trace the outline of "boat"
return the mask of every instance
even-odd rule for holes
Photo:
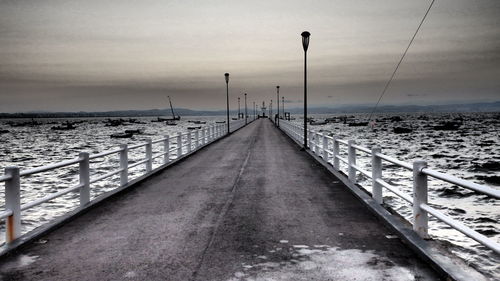
[[[112,138],[129,138],[133,137],[133,133],[129,133],[123,132],[125,133],[116,133],[109,136]]]
[[[187,127],[188,130],[194,130],[201,129],[201,126],[196,126],[192,127]]]
[[[217,121],[214,123],[221,124],[226,123],[226,121]]]
[[[0,130],[0,134],[9,133],[9,130]]]
[[[144,130],[142,129],[135,129],[133,130],[125,130],[125,133],[138,134],[142,134]]]
[[[187,121],[187,122],[195,124],[206,124],[206,121],[191,120]]]
[[[232,120],[238,120],[238,118],[232,118]]]
[[[394,127],[393,130],[394,133],[397,134],[404,134],[413,132],[413,129],[404,127]]]
[[[73,123],[67,122],[66,122],[61,126],[55,126],[51,127],[51,130],[72,130],[76,128]]]
[[[165,121],[165,124],[169,126],[175,126],[178,124],[176,122],[172,120],[167,120],[169,121]]]
[[[316,121],[312,120],[308,123],[311,125],[324,125],[328,124],[328,121],[324,120],[325,121]]]

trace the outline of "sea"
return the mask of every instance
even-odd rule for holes
[[[382,148],[382,153],[410,163],[416,160],[425,160],[432,169],[500,190],[500,112],[487,113],[387,113],[374,115],[368,126],[348,126],[350,122],[366,122],[369,114],[347,114],[311,115],[316,121],[337,117],[336,122],[323,125],[309,126],[314,130],[346,140],[355,140],[357,144],[369,148],[376,146]],[[79,152],[97,153],[118,148],[121,143],[134,144],[143,142],[148,138],[155,140],[167,135],[173,136],[181,132],[187,132],[189,127],[195,126],[192,121],[206,122],[203,126],[209,126],[225,120],[225,116],[184,117],[174,126],[168,126],[161,122],[154,122],[158,117],[84,118],[37,118],[32,125],[30,119],[0,119],[0,176],[5,167],[17,166],[24,170],[78,157]],[[429,178],[429,204],[482,234],[500,243],[500,202],[493,198],[441,181]],[[439,240],[458,256],[487,276],[495,278],[500,278],[500,256],[445,224],[431,218],[429,223],[431,239]],[[78,167],[73,166],[22,178],[21,202],[25,203],[78,184]],[[23,233],[30,231],[77,207],[79,203],[78,193],[69,193],[56,199],[23,212]],[[412,191],[412,172],[384,162],[383,179],[410,195]],[[91,160],[92,178],[116,169],[119,160],[116,154],[107,157]],[[411,221],[411,206],[385,189],[383,203]],[[91,185],[91,198],[116,188],[119,183],[118,176]],[[359,152],[356,164],[370,171],[371,158]],[[145,156],[144,148],[129,151],[131,163],[142,160]],[[111,138],[111,134],[122,133],[126,130],[140,130],[130,138]],[[358,183],[370,191],[372,181],[358,174]],[[144,166],[140,165],[130,171],[132,179],[144,173]],[[437,130],[446,122],[453,122],[459,125],[451,130]],[[72,123],[75,128],[70,130],[53,130],[54,127],[65,126],[66,122]],[[4,192],[3,187],[0,191],[0,210],[4,210]],[[0,224],[0,242],[4,240],[5,225]],[[162,152],[162,145],[153,145],[153,154]],[[304,123],[300,116],[293,116],[291,122]],[[407,133],[395,133],[395,128],[407,128]],[[153,162],[153,167],[160,166],[161,157]],[[346,156],[346,149],[341,144],[341,154]],[[340,169],[346,171],[346,167],[343,163]]]

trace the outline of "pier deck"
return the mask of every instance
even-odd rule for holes
[[[338,180],[267,120],[257,120],[246,127],[196,153],[192,156],[99,205],[34,242],[28,244],[0,261],[0,276],[6,280],[244,280],[251,278],[266,280],[380,280],[433,280],[437,278],[434,272],[397,238]]]

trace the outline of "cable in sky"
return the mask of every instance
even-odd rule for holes
[[[394,78],[397,71],[408,51],[425,20],[427,16],[435,1],[436,0],[432,0],[426,12],[417,28],[404,52],[396,66],[390,78],[386,84],[376,104],[370,114],[368,119],[368,123],[369,123],[371,119],[373,114],[378,106],[382,98],[386,92],[390,84]]]

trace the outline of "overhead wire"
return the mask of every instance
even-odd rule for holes
[[[412,37],[409,43],[392,73],[383,90],[371,112],[368,119],[368,125],[370,121],[382,98],[384,96],[388,89],[396,74],[409,49],[417,35],[432,7],[435,1],[436,0],[432,0],[417,28]]]

